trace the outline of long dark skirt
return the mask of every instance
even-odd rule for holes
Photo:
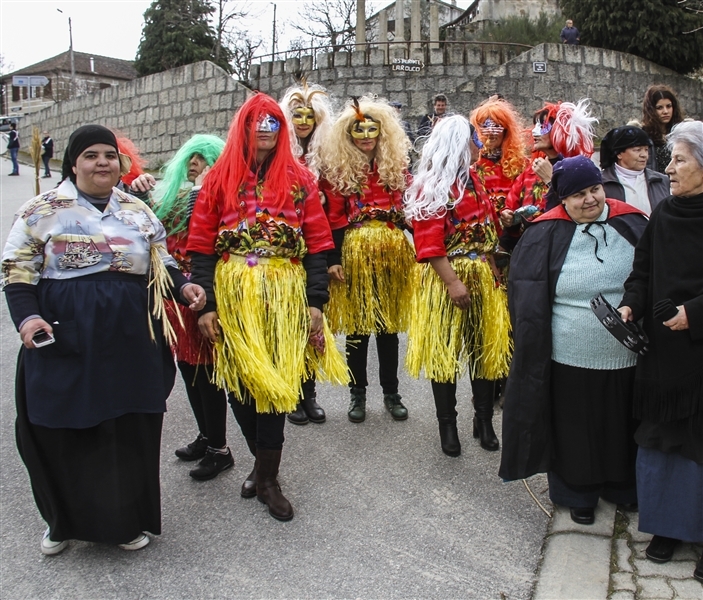
[[[16,379],[16,436],[19,453],[28,471],[36,504],[43,518],[50,526],[52,540],[59,541],[73,539],[114,544],[130,542],[142,531],[161,534],[159,467],[160,463],[160,443],[163,414],[129,413],[85,429],[51,428],[34,425],[29,421],[26,403],[24,368],[21,352]]]
[[[645,532],[693,543],[703,543],[703,466],[674,452],[668,453],[653,449],[640,447],[637,462],[637,483],[639,499],[639,530]]]
[[[596,370],[567,366],[553,361],[551,375],[553,458],[551,470],[570,486],[588,486],[607,483],[626,484],[635,482],[635,464],[637,448],[633,438],[637,423],[632,417],[632,393],[635,368],[612,370]]]

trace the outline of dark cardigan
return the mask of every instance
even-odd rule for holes
[[[551,373],[551,313],[558,279],[576,227],[561,205],[540,217],[526,230],[512,255],[508,287],[509,304],[515,343],[515,349],[506,390],[503,420],[503,447],[499,475],[506,480],[522,479],[550,469],[552,457],[550,383]],[[608,199],[609,211],[608,224],[634,246],[646,227],[647,219],[639,210],[619,201]]]

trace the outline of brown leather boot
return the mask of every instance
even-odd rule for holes
[[[256,492],[258,500],[268,506],[270,515],[276,519],[282,521],[287,521],[293,518],[294,515],[292,506],[289,502],[283,495],[277,480],[278,471],[281,457],[281,450],[273,450],[257,447],[256,484]]]
[[[256,494],[256,481],[257,461],[255,460],[254,468],[242,485],[240,495],[245,498],[253,498]],[[247,439],[246,441],[250,451],[255,458],[257,457],[257,451],[255,442]]]

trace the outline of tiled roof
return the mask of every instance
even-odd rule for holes
[[[139,77],[131,61],[74,51],[75,73],[80,74],[95,74],[105,77],[124,80],[131,80]],[[58,70],[70,72],[70,51],[61,54],[29,66],[4,75],[3,79],[17,75],[44,75],[53,73]],[[90,58],[94,59],[94,70],[91,71]]]

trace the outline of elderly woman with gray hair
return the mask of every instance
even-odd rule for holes
[[[637,483],[640,506],[639,529],[655,535],[645,552],[650,560],[661,563],[670,560],[679,541],[703,543],[703,123],[698,120],[677,124],[667,138],[672,155],[671,161],[665,169],[671,180],[671,195],[656,207],[635,252],[632,272],[626,282],[620,312],[625,320],[644,320],[644,328],[650,340],[650,352],[638,358],[634,394],[634,416],[642,421],[634,437],[639,447],[637,462]],[[703,582],[703,557],[694,570],[694,577]]]

